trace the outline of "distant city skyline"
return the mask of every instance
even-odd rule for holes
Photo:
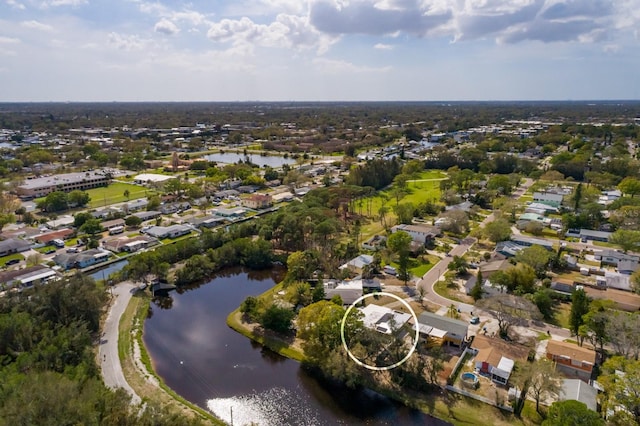
[[[155,2],[140,0],[0,0],[0,102],[29,101],[360,101],[571,100],[640,99],[640,0],[204,0]]]

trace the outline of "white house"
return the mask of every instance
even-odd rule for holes
[[[533,197],[534,202],[543,204],[547,204],[554,207],[559,207],[563,200],[563,195],[554,193],[544,192],[534,192]]]

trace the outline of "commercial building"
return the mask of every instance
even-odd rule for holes
[[[24,199],[29,199],[43,197],[54,191],[70,192],[74,190],[83,190],[106,186],[109,184],[111,175],[101,170],[99,171],[69,173],[42,177],[24,180],[24,183],[17,187],[16,191],[19,196]]]

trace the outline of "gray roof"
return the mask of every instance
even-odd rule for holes
[[[637,260],[620,260],[617,265],[618,271],[636,271],[638,268],[639,264]]]
[[[461,336],[467,336],[468,324],[462,321],[438,315],[428,312],[424,312],[418,316],[418,322],[421,324],[426,325]]]
[[[562,389],[560,393],[561,400],[574,400],[582,402],[591,410],[597,411],[597,390],[588,384],[578,379],[565,379],[562,383]]]
[[[15,250],[22,251],[26,250],[31,247],[31,244],[25,241],[18,239],[14,238],[10,238],[0,242],[0,252],[11,251]]]
[[[549,248],[553,246],[553,243],[545,239],[528,237],[520,235],[512,235],[511,240],[517,244],[524,245],[540,245],[546,248]]]
[[[600,231],[594,230],[585,229],[581,229],[580,232],[580,236],[589,237],[589,236],[594,237],[606,239],[608,240],[612,234],[611,232]]]
[[[53,186],[60,184],[73,183],[78,183],[86,180],[97,179],[107,179],[103,171],[96,171],[94,172],[81,172],[61,174],[57,175],[25,180],[20,186],[21,188],[30,189],[35,189]]]
[[[144,221],[144,220],[157,217],[162,215],[162,213],[158,211],[140,211],[142,212],[138,212],[131,214],[134,216],[138,217]]]

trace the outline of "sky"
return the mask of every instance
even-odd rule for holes
[[[100,0],[0,0],[0,101],[395,101],[640,99],[640,0],[194,0],[190,1]]]

